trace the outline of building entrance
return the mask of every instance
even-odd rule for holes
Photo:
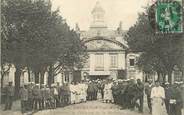
[[[89,78],[91,80],[95,80],[100,79],[101,80],[106,79],[110,76],[108,75],[90,75]]]

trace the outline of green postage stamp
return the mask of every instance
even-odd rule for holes
[[[179,33],[183,32],[183,25],[182,20],[183,22],[182,7],[182,0],[172,0],[168,2],[159,1],[157,2],[156,11],[156,15],[157,31],[159,33]]]

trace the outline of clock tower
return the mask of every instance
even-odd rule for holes
[[[96,4],[91,13],[93,18],[93,20],[91,24],[90,28],[106,28],[107,27],[105,21],[105,11],[101,6],[99,1],[97,1]]]

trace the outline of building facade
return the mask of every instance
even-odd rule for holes
[[[80,31],[80,30],[77,24],[76,29],[76,30],[80,35],[81,40],[85,43],[89,57],[84,67],[81,71],[81,79],[111,79],[126,78],[127,76],[127,67],[126,52],[128,48],[126,40],[125,41],[124,36],[127,32],[122,29],[122,22],[119,23],[119,25],[116,30],[113,30],[109,29],[105,21],[105,12],[103,8],[101,6],[99,2],[97,2],[91,13],[93,19],[89,28],[89,30],[85,31]]]
[[[58,83],[62,84],[66,82],[71,83],[73,80],[74,82],[78,81],[92,79],[90,80],[97,79],[138,79],[138,78],[144,81],[147,81],[147,79],[151,79],[155,80],[158,78],[157,74],[151,75],[147,75],[137,68],[136,64],[137,60],[141,53],[139,52],[131,52],[128,47],[127,42],[124,38],[126,34],[126,30],[123,30],[122,26],[122,22],[119,22],[119,25],[116,30],[113,30],[108,27],[105,20],[105,11],[101,6],[99,2],[97,2],[91,13],[93,19],[88,30],[86,31],[81,31],[77,23],[75,31],[79,34],[80,38],[85,45],[86,46],[89,57],[87,60],[87,62],[81,70],[71,71],[62,71],[54,77],[54,83]],[[20,83],[21,85],[25,83],[31,82],[44,84],[48,84],[48,71],[44,72],[44,76],[42,79],[40,74],[36,76],[33,72],[25,68],[22,72],[20,78]],[[4,75],[2,80],[2,75],[0,76],[3,86],[7,85],[9,81],[13,82],[14,86],[16,68],[12,64],[8,71]],[[173,71],[173,80],[181,81],[183,78],[183,73],[175,67],[175,71]],[[167,76],[166,77],[168,80]]]

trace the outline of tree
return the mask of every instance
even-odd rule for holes
[[[138,20],[134,26],[130,28],[127,34],[126,38],[130,47],[130,49],[137,51],[143,52],[139,59],[138,64],[141,69],[146,72],[147,71],[152,71],[157,72],[157,74],[163,73],[161,74],[163,74],[167,73],[169,80],[170,83],[171,81],[171,77],[174,66],[178,63],[182,64],[181,63],[183,55],[184,50],[183,47],[184,42],[183,33],[177,34],[172,34],[166,33],[168,34],[162,34],[156,33],[154,29],[154,24],[152,27],[153,22],[149,20],[148,16],[144,14],[139,14],[139,16]]]
[[[2,29],[1,33],[2,37],[2,63],[9,63],[14,64],[16,68],[15,79],[15,87],[18,91],[20,84],[20,75],[22,70],[26,67],[34,71],[38,78],[38,73],[42,74],[46,71],[48,67],[54,68],[51,72],[56,73],[54,65],[59,62],[58,68],[60,68],[78,65],[78,64],[82,63],[85,56],[85,50],[79,38],[75,32],[71,30],[67,24],[63,22],[62,16],[59,15],[58,10],[54,11],[51,11],[51,3],[43,0],[13,0],[15,1],[10,0],[6,0],[1,4],[2,8],[2,14],[3,18],[2,22]],[[53,79],[54,74],[50,74],[50,78]]]

